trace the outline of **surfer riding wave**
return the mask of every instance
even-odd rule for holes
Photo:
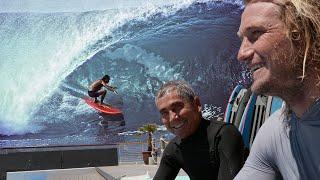
[[[118,88],[113,86],[108,85],[108,84],[110,80],[110,76],[108,75],[104,75],[102,78],[95,81],[89,86],[88,95],[93,98],[94,98],[94,103],[96,103],[98,102],[97,98],[100,96],[101,96],[100,103],[100,105],[103,105],[103,101],[107,92],[107,90],[100,88],[104,87],[109,90],[117,94],[118,94],[116,90],[114,90]]]

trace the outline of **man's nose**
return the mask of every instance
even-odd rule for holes
[[[254,54],[254,49],[252,48],[252,44],[247,38],[243,38],[243,40],[242,40],[240,48],[238,52],[237,58],[240,62],[244,62],[248,61],[252,59]]]
[[[170,111],[170,121],[173,121],[177,119],[178,117],[178,113],[173,111]]]

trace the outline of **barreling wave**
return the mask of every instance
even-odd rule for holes
[[[79,118],[83,119],[90,118],[94,111],[88,109],[81,99],[86,93],[86,88],[89,83],[107,73],[111,75],[112,79],[110,83],[118,86],[120,96],[108,94],[107,100],[122,108],[129,125],[135,126],[147,121],[157,121],[157,115],[153,104],[154,94],[160,84],[171,79],[184,79],[191,83],[203,97],[205,103],[221,106],[224,100],[218,97],[226,95],[228,87],[239,80],[237,72],[242,68],[233,62],[238,42],[235,34],[239,20],[241,5],[240,1],[228,1],[174,1],[162,6],[148,4],[140,8],[133,8],[75,13],[52,13],[48,14],[30,13],[0,13],[0,38],[4,41],[0,46],[0,74],[2,85],[0,89],[0,134],[9,135],[41,132],[55,124],[70,123],[70,127],[62,126],[52,132],[69,132],[72,128],[74,133],[86,133],[89,129],[85,126],[79,126]]]

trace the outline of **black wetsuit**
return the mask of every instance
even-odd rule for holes
[[[210,128],[210,121],[202,119],[202,120],[198,129],[195,133],[186,139],[181,140],[180,138],[176,137],[172,140],[170,142],[165,149],[161,161],[160,166],[154,178],[156,180],[170,180],[175,178],[181,168],[187,173],[191,180],[213,180],[217,179],[222,180],[226,180],[233,179],[243,165],[244,162],[243,157],[243,143],[241,135],[233,125],[225,125],[218,134],[217,139],[219,141],[217,146],[218,148],[219,161],[218,166],[213,166],[210,160],[210,154],[207,133],[207,128]]]
[[[88,91],[88,94],[89,96],[95,98],[93,97],[98,97],[101,95],[97,92],[99,91]]]

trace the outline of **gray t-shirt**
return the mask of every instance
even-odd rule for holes
[[[299,179],[298,169],[295,161],[292,154],[289,139],[289,129],[287,126],[287,122],[284,122],[284,117],[283,112],[279,110],[269,117],[259,130],[259,131],[254,141],[250,151],[250,154],[244,166],[235,178],[236,180],[251,179],[267,180],[276,179],[281,179],[280,172],[285,179]]]
[[[235,180],[254,179],[264,180],[283,179],[293,180],[298,179],[320,179],[320,101],[317,101],[299,120],[293,113],[290,117],[289,121],[285,119],[283,109],[279,110],[267,119],[260,129],[253,143],[250,154],[244,166],[235,178]]]

